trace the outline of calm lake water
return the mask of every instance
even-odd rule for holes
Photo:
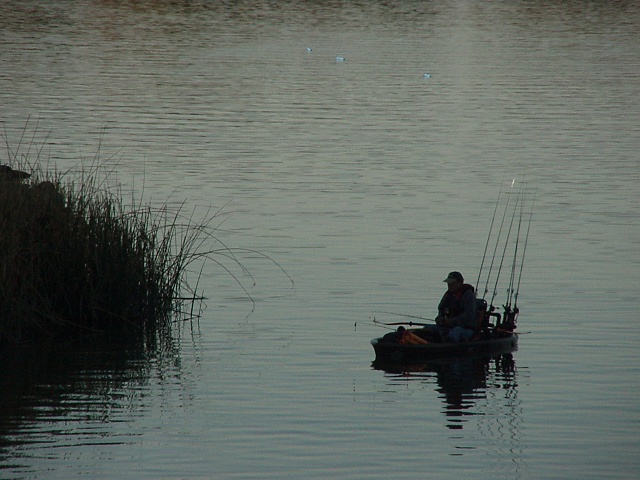
[[[145,354],[25,352],[4,360],[0,377],[0,477],[14,479],[179,479],[418,479],[633,479],[640,477],[640,355],[639,351],[640,205],[640,6],[637,2],[529,1],[275,2],[5,0],[0,13],[0,117],[5,144],[45,168],[70,174],[101,164],[125,193],[155,204],[180,204],[197,218],[221,207],[216,235],[229,247],[258,251],[274,260],[246,251],[237,255],[252,277],[222,256],[217,257],[243,285],[211,261],[198,285],[208,298],[201,320],[178,326],[173,347]],[[472,359],[405,372],[376,371],[369,339],[386,333],[371,320],[397,321],[382,310],[433,318],[447,272],[458,269],[475,283],[499,189],[513,180],[537,194],[520,293],[520,346],[513,356],[496,360]]]

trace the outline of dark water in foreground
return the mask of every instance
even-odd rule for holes
[[[155,203],[185,204],[199,212],[224,206],[218,234],[227,245],[258,250],[276,260],[294,280],[296,287],[270,260],[247,252],[240,257],[254,279],[225,262],[249,292],[255,305],[224,270],[210,263],[200,284],[209,298],[201,321],[178,325],[173,346],[148,354],[20,352],[3,361],[0,396],[0,478],[398,478],[503,478],[614,479],[639,477],[640,367],[637,288],[640,283],[639,181],[640,9],[635,2],[506,2],[264,3],[31,1],[5,1],[0,17],[0,117],[7,142],[15,148],[30,117],[20,152],[39,157],[45,165],[72,172],[100,161],[113,171],[113,181]],[[433,317],[446,274],[456,268],[475,281],[498,192],[514,178],[537,195],[520,296],[520,349],[508,358],[463,361],[400,372],[374,370],[370,338],[386,333],[370,320],[394,321],[380,310]]]

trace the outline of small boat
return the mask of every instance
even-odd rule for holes
[[[400,325],[397,330],[370,341],[377,356],[374,363],[407,363],[428,362],[435,359],[476,356],[491,356],[511,353],[518,348],[518,335],[515,331],[520,310],[517,305],[520,288],[520,283],[533,212],[534,194],[525,235],[521,230],[526,192],[522,186],[515,196],[515,202],[510,202],[513,191],[508,192],[497,237],[494,241],[493,256],[484,287],[484,295],[480,298],[476,298],[477,314],[477,333],[469,340],[457,342],[451,341],[441,330],[432,328],[432,324],[409,322],[380,323],[374,318],[374,323],[387,326]],[[502,306],[503,313],[498,313],[498,309],[494,304],[503,263],[507,250],[514,249],[506,301]],[[500,193],[496,204],[478,274],[476,285],[480,285],[484,266],[500,201]],[[501,242],[501,233],[508,213],[510,218],[506,240]],[[450,284],[449,279],[465,282],[460,272],[451,272],[445,281]],[[490,301],[485,300],[490,282],[494,283],[493,294]],[[500,264],[494,278],[492,274],[496,257],[500,258]],[[387,312],[380,312],[407,317],[429,320],[423,317]],[[516,239],[509,242],[511,230],[516,230]],[[517,249],[521,239],[525,242],[521,252]],[[476,296],[478,291],[470,285],[463,285],[474,290]],[[404,324],[410,327],[419,326],[428,328],[406,328]],[[515,183],[515,178],[511,183],[512,190]],[[502,257],[496,254],[502,249]]]
[[[517,349],[518,335],[515,331],[519,312],[517,304],[524,260],[527,245],[535,195],[531,203],[526,234],[521,230],[522,222],[525,212],[524,206],[526,194],[525,187],[521,187],[519,192],[513,197],[510,190],[503,209],[502,220],[496,238],[493,242],[493,256],[484,287],[484,296],[476,299],[478,319],[475,337],[466,341],[454,342],[442,338],[442,333],[433,328],[406,328],[402,325],[431,327],[431,324],[417,323],[411,321],[389,323],[373,322],[384,326],[401,325],[397,330],[370,341],[377,357],[374,363],[394,364],[427,362],[437,359],[447,359],[474,356],[491,356],[511,353]],[[513,249],[513,255],[506,302],[502,305],[503,314],[497,313],[498,307],[494,306],[500,274],[507,251]],[[492,219],[476,285],[481,283],[483,268],[489,247],[497,211],[501,202],[499,193]],[[489,281],[495,283],[492,296],[489,302],[484,299],[489,290]],[[381,312],[389,314],[429,320],[419,316],[399,314],[391,312]],[[500,241],[502,229],[508,227],[508,232],[504,241]],[[516,230],[516,239],[509,242],[511,230]],[[496,273],[493,268],[496,258],[500,258],[499,266]],[[463,281],[462,275],[458,272],[453,272],[449,275],[458,274],[458,280]],[[524,247],[520,252],[517,247],[522,239]],[[511,222],[504,226],[506,218],[511,218]],[[512,190],[515,183],[515,178],[511,183]],[[497,255],[501,249],[503,255]],[[509,202],[514,197],[515,201]]]
[[[391,364],[424,362],[432,360],[474,356],[493,356],[512,352],[517,349],[518,339],[518,334],[513,331],[517,328],[517,322],[520,311],[507,305],[503,305],[504,313],[498,313],[494,307],[488,307],[486,301],[477,299],[479,332],[470,340],[457,342],[444,340],[438,332],[428,328],[407,328],[403,325],[413,326],[418,325],[425,327],[431,324],[408,322],[387,323],[381,325],[400,325],[397,330],[388,333],[382,337],[371,340],[376,356],[375,363]],[[374,323],[380,324],[374,319]]]
[[[513,352],[517,349],[518,337],[516,333],[505,330],[496,329],[481,333],[472,340],[460,342],[448,342],[424,340],[422,333],[423,329],[405,329],[400,326],[398,330],[382,337],[370,340],[376,355],[375,364],[418,363],[438,359],[473,356],[490,356]],[[408,336],[414,339],[404,342],[400,339]],[[417,337],[423,339],[424,343],[418,340],[412,337]]]

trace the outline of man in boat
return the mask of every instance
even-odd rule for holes
[[[474,287],[464,283],[464,278],[460,272],[455,271],[450,273],[444,281],[448,286],[447,290],[443,296],[438,306],[438,315],[436,318],[436,327],[432,331],[437,329],[442,338],[453,342],[457,342],[469,340],[474,336],[478,328],[477,315],[477,305]]]

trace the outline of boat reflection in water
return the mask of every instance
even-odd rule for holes
[[[392,384],[406,386],[413,385],[421,389],[433,387],[443,405],[442,410],[445,420],[444,428],[451,431],[448,440],[449,455],[456,456],[464,455],[483,464],[488,471],[499,471],[504,475],[500,478],[521,478],[523,468],[522,403],[518,396],[518,379],[522,374],[518,372],[512,352],[490,355],[434,359],[420,363],[384,363],[377,359],[372,364],[373,368],[383,371]],[[425,418],[423,426],[425,436],[438,435],[438,420]],[[416,418],[424,418],[424,408]]]
[[[517,397],[517,372],[514,358],[511,352],[494,356],[472,356],[453,358],[434,359],[420,363],[401,364],[384,362],[377,359],[371,364],[374,369],[381,370],[399,379],[421,380],[428,383],[436,383],[436,389],[445,406],[443,412],[447,420],[447,429],[462,429],[470,417],[490,415],[502,424],[509,424],[517,429],[520,402]]]

